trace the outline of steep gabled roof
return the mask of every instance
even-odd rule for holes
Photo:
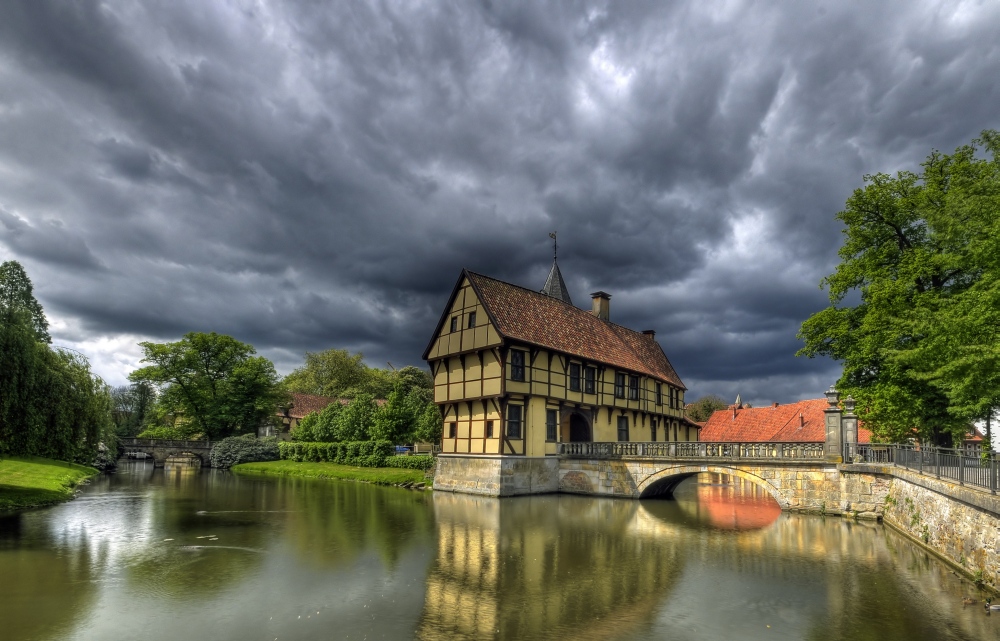
[[[324,396],[294,392],[290,393],[291,401],[288,407],[288,416],[300,419],[313,412],[317,412],[321,411],[331,404],[340,400],[335,398]]]
[[[825,409],[830,407],[825,399],[811,399],[783,405],[749,408],[732,407],[714,412],[701,431],[699,440],[709,442],[825,442]],[[858,439],[860,443],[869,443],[871,439],[870,431],[859,424]]]
[[[548,295],[465,270],[462,276],[467,277],[499,334],[505,338],[577,356],[583,359],[651,376],[686,389],[658,342],[653,337],[598,318],[591,313]]]
[[[541,293],[560,300],[571,305],[573,304],[567,288],[557,264],[554,258],[550,272],[542,289]]]

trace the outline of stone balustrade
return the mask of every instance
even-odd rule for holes
[[[612,459],[634,457],[661,459],[698,459],[751,460],[816,461],[824,458],[824,443],[735,442],[571,442],[558,444],[558,453],[561,457],[599,459]]]

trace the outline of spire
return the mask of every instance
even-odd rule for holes
[[[548,235],[553,239],[553,264],[541,292],[551,297],[561,300],[566,303],[572,305],[572,302],[565,283],[557,264],[557,251],[556,232],[553,232]]]

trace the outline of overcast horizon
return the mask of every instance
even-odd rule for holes
[[[307,352],[336,347],[363,352],[370,366],[424,365],[420,358],[462,267],[538,290],[553,259],[549,232],[558,230],[560,267],[576,306],[589,309],[592,290],[611,293],[611,320],[637,330],[653,329],[688,389],[687,401],[712,393],[761,405],[817,397],[840,376],[836,362],[795,358],[801,321],[829,303],[818,282],[834,269],[842,236],[836,214],[867,173],[916,169],[932,148],[948,153],[1000,123],[1000,4],[984,2],[782,3],[771,5],[748,2],[411,3],[189,2],[11,2],[0,4],[0,259],[21,261],[49,318],[54,343],[81,351],[108,383],[121,384],[140,359],[139,340],[175,341],[188,331],[217,331],[250,343],[288,374]]]

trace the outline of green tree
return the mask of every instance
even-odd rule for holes
[[[696,422],[705,422],[715,411],[726,409],[729,407],[725,400],[716,395],[708,395],[700,398],[691,403],[686,409],[686,413],[687,417]]]
[[[371,431],[374,421],[379,409],[373,397],[368,394],[359,394],[344,408],[338,419],[338,432],[335,440],[347,442],[354,441],[365,441],[371,439]]]
[[[147,382],[160,390],[159,405],[175,415],[181,414],[210,439],[217,439],[236,434],[254,431],[265,421],[272,420],[279,404],[286,401],[272,363],[264,357],[256,356],[254,348],[231,337],[214,333],[188,333],[180,341],[172,343],[140,342],[143,352],[142,362],[151,364],[132,372],[129,377],[132,382]]]
[[[416,420],[413,404],[409,402],[407,397],[399,390],[395,390],[388,395],[384,405],[380,407],[373,418],[370,433],[372,438],[376,440],[386,440],[396,444],[403,444],[412,441]]]
[[[414,435],[415,441],[419,442],[435,444],[440,444],[442,436],[443,424],[442,416],[439,408],[433,402],[428,402],[423,407],[417,419]]]
[[[865,186],[854,191],[838,218],[845,223],[845,239],[836,271],[821,283],[828,288],[832,305],[809,318],[799,332],[806,345],[798,353],[808,356],[826,355],[842,362],[845,369],[837,387],[857,398],[861,417],[880,440],[903,441],[917,431],[922,441],[948,444],[952,437],[961,438],[969,421],[980,418],[1000,405],[1000,343],[997,332],[1000,268],[1000,134],[986,130],[980,138],[948,155],[933,151],[922,165],[922,171],[865,176]]]
[[[111,417],[117,434],[123,438],[132,437],[139,433],[149,417],[156,399],[156,390],[146,382],[139,382],[129,385],[119,386],[111,389],[112,409]]]
[[[335,398],[346,398],[347,393],[354,395],[358,389],[362,389],[368,378],[367,367],[363,362],[363,354],[351,354],[347,350],[337,349],[329,349],[318,353],[306,353],[304,366],[295,370],[284,379],[283,383],[288,391],[328,396]]]
[[[50,343],[51,339],[48,333],[48,324],[42,308],[38,301],[33,297],[33,286],[22,266],[16,261],[6,261],[0,265],[0,308],[13,312],[22,312],[27,314],[36,337],[41,342]]]

